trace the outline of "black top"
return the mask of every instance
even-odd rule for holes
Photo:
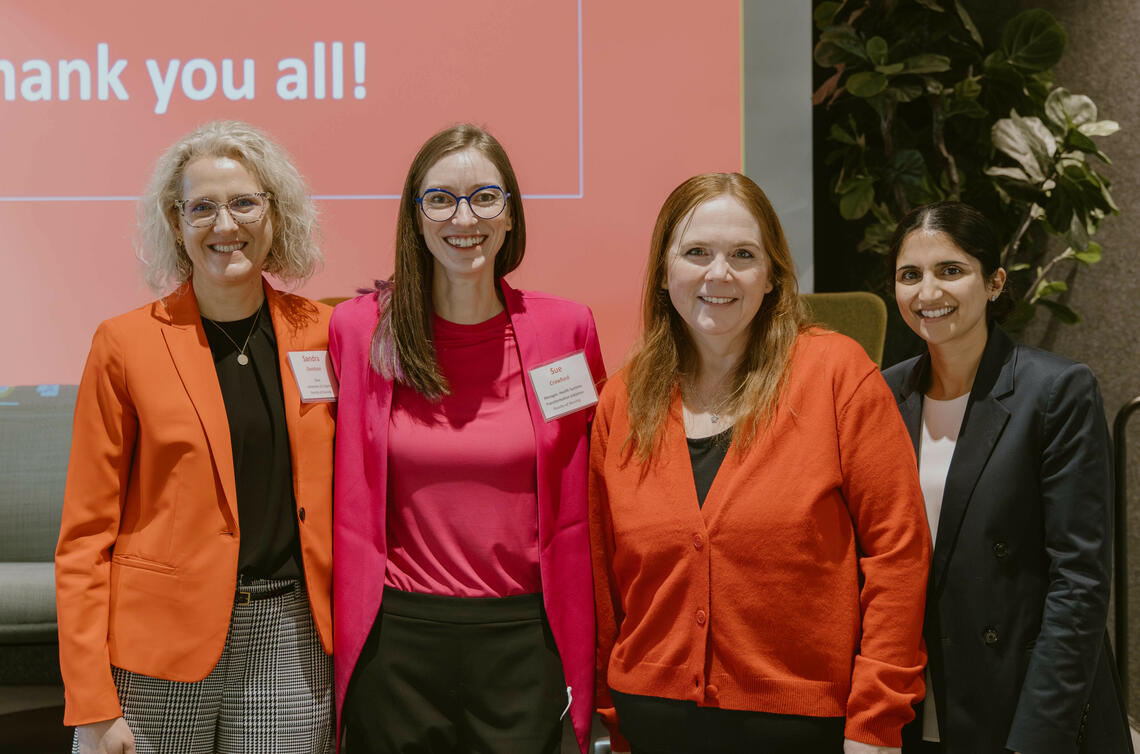
[[[293,479],[276,340],[271,320],[263,306],[256,314],[244,319],[230,322],[217,322],[203,318],[203,325],[214,360],[227,415],[232,444],[240,533],[238,573],[245,578],[301,578],[298,523],[295,512],[296,506],[292,484]],[[244,351],[250,362],[242,366],[238,361],[239,346],[245,343],[248,335],[250,340]],[[228,340],[218,328],[230,335]]]
[[[703,507],[703,503],[730,446],[733,431],[731,427],[720,433],[712,436],[701,438],[686,438],[687,440],[699,505]]]

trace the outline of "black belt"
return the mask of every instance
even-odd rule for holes
[[[249,591],[243,590],[239,587],[235,594],[235,605],[245,605],[251,602],[282,596],[293,591],[297,585],[297,582],[290,582],[268,590]]]

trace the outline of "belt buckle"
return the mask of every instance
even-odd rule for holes
[[[238,591],[236,596],[235,605],[246,605],[250,603],[251,599],[251,593],[246,591]]]

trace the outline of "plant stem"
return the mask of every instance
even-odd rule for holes
[[[1042,268],[1039,274],[1023,297],[1028,303],[1032,304],[1036,302],[1038,298],[1036,294],[1038,287],[1045,278],[1048,273],[1057,263],[1063,259],[1071,258],[1073,255],[1070,248],[1066,248],[1065,251],[1055,257],[1051,260]]]
[[[883,140],[884,150],[887,165],[893,165],[894,154],[893,137],[893,121],[896,107],[894,102],[888,99],[883,104],[883,110],[880,120],[881,135]],[[905,193],[901,184],[897,180],[892,182],[891,188],[898,211],[898,216],[905,215],[910,209]]]
[[[1012,260],[1015,256],[1022,238],[1028,229],[1032,221],[1032,210],[1036,205],[1031,203],[1026,209],[1018,229],[1014,236],[1001,254],[1001,266],[1008,269]]]
[[[950,185],[950,194],[949,199],[956,201],[960,200],[960,180],[955,158],[949,151],[946,145],[944,133],[945,116],[943,107],[945,95],[939,94],[931,97],[932,117],[932,134],[936,147],[944,162],[947,175]]]

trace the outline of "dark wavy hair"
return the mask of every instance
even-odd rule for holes
[[[904,216],[893,233],[889,247],[890,274],[893,278],[902,244],[909,235],[918,230],[943,233],[962,251],[979,261],[986,280],[990,279],[1001,266],[1002,242],[994,226],[982,213],[970,205],[955,201],[940,201],[917,207]],[[1013,309],[1014,301],[1008,281],[995,300],[987,303],[987,321],[1002,321]]]

